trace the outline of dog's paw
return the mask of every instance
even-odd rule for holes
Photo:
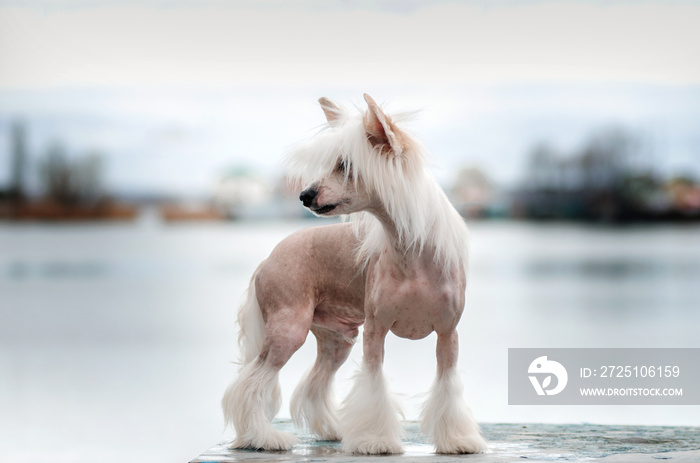
[[[369,440],[362,442],[356,442],[351,445],[344,445],[343,447],[348,453],[366,455],[379,455],[400,454],[404,453],[403,447],[401,443],[397,441],[385,440]]]
[[[235,438],[227,447],[231,449],[246,449],[272,451],[283,451],[290,450],[297,442],[297,438],[291,433],[274,430],[265,432],[265,436],[257,436],[254,438],[243,436]]]
[[[470,454],[483,453],[487,451],[488,447],[486,442],[480,434],[475,434],[473,435],[467,436],[448,442],[442,442],[436,443],[436,454]]]

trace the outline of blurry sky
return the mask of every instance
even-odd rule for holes
[[[437,175],[446,182],[461,166],[479,166],[500,184],[511,185],[519,182],[528,149],[543,139],[564,150],[573,150],[598,128],[617,125],[644,135],[656,167],[665,174],[700,170],[700,2],[682,1],[346,1],[72,1],[48,0],[31,2],[0,0],[0,185],[9,176],[9,125],[16,118],[27,122],[32,155],[38,158],[52,141],[61,140],[73,154],[97,148],[105,153],[107,185],[120,192],[161,191],[186,194],[207,192],[230,167],[244,165],[268,177],[281,174],[280,158],[293,144],[312,136],[324,120],[315,100],[321,96],[359,106],[365,91],[396,109],[423,109],[411,126],[425,140],[433,154]]]

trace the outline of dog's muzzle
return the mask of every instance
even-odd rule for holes
[[[312,188],[307,189],[302,191],[299,197],[305,207],[310,208],[314,200],[318,194],[318,191]]]

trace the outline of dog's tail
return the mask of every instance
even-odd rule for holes
[[[241,369],[246,365],[254,361],[259,354],[262,348],[265,336],[265,325],[260,307],[258,301],[255,288],[255,280],[260,267],[254,272],[242,303],[239,308],[237,317],[239,329],[238,341],[240,354],[238,363]]]

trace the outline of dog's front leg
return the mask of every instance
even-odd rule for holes
[[[367,319],[363,336],[363,361],[361,369],[356,375],[353,387],[344,402],[341,412],[342,434],[342,443],[345,451],[358,454],[396,454],[403,453],[401,442],[404,431],[398,416],[403,417],[403,413],[397,401],[390,393],[382,369],[384,350],[384,342],[388,329],[376,326],[374,320]]]
[[[487,445],[472,414],[463,397],[463,386],[456,367],[459,347],[457,331],[454,329],[445,333],[438,333],[437,350],[437,375],[428,399],[424,405],[421,426],[422,431],[432,436],[437,453],[444,454],[481,453],[487,450]]]

